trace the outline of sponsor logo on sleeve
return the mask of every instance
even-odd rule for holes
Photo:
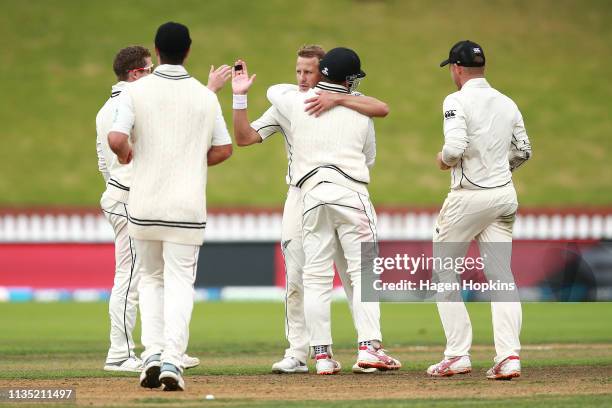
[[[448,110],[444,112],[444,118],[447,119],[451,119],[456,117],[456,113],[455,115],[456,110]]]

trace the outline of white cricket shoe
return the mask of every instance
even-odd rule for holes
[[[341,371],[341,367],[340,363],[332,359],[326,354],[320,354],[315,357],[316,359],[316,370],[318,375],[333,375],[338,373]]]
[[[376,368],[364,368],[360,367],[356,362],[352,367],[352,372],[356,374],[368,374],[377,372],[379,370]]]
[[[382,371],[393,370],[398,370],[401,366],[401,362],[393,357],[386,355],[385,351],[382,347],[376,348],[373,346],[364,346],[359,346],[358,356],[356,365],[364,369],[369,369],[374,368]]]
[[[487,371],[486,376],[488,379],[497,380],[510,380],[514,378],[520,377],[521,373],[521,369],[520,358],[517,356],[510,356],[495,365]]]
[[[192,357],[186,354],[184,354],[183,359],[183,365],[185,369],[190,369],[196,367],[201,364],[200,363],[200,359],[196,357]]]
[[[159,375],[159,380],[163,385],[163,391],[185,391],[185,383],[180,369],[172,364],[168,363],[164,363],[161,367],[161,371]]]
[[[143,370],[142,360],[136,357],[131,357],[125,360],[117,362],[106,362],[104,366],[104,371],[125,372],[134,372],[139,373]]]
[[[430,366],[427,370],[427,374],[433,377],[448,377],[452,376],[456,374],[466,374],[472,372],[471,363],[469,356],[465,355],[466,356],[458,356],[447,359],[446,358],[436,364]]]
[[[272,365],[272,372],[278,374],[289,373],[287,374],[300,373],[308,373],[308,368],[306,364],[293,357],[284,357],[283,359],[277,362]]]

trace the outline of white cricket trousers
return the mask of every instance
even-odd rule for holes
[[[303,275],[305,320],[311,346],[332,344],[331,327],[331,313],[330,308],[333,285],[333,270],[331,266],[335,253],[341,248],[346,259],[348,280],[352,288],[352,306],[353,318],[359,341],[382,340],[380,328],[380,311],[378,302],[361,302],[361,242],[376,242],[376,215],[367,195],[360,194],[345,187],[326,182],[320,184],[303,194],[303,244],[305,256],[305,262]]]
[[[451,256],[455,258],[465,256],[470,242],[475,239],[479,245],[480,256],[484,258],[484,271],[487,279],[496,280],[499,276],[505,281],[514,282],[510,266],[511,258],[511,247],[513,226],[518,205],[516,192],[512,184],[504,187],[484,190],[471,190],[465,189],[453,190],[448,194],[437,220],[434,232],[434,257]],[[499,362],[510,356],[518,356],[520,351],[519,337],[522,323],[522,313],[520,301],[515,301],[491,302],[492,318],[496,353],[495,362]],[[465,304],[459,299],[448,299],[436,302],[445,333],[447,342],[444,354],[447,358],[458,356],[469,355],[472,341],[472,327]],[[454,271],[442,271],[438,273],[439,282],[453,282],[458,279]]]
[[[127,205],[104,196],[101,200],[101,207],[106,218],[114,230],[115,240],[115,270],[114,281],[109,300],[109,312],[111,325],[110,332],[110,347],[105,362],[110,363],[122,361],[134,356],[134,343],[132,334],[134,329],[137,315],[138,294],[137,290],[139,277],[134,269],[135,251],[127,230]]]
[[[303,211],[302,206],[301,190],[291,185],[288,191],[283,213],[281,241],[281,246],[284,258],[286,275],[285,324],[285,334],[290,346],[285,351],[285,357],[293,357],[305,363],[309,353],[309,335],[306,329],[304,313],[304,296],[303,273],[305,258],[302,240],[302,229],[301,224]],[[353,290],[346,273],[347,266],[341,246],[337,245],[338,251],[334,254],[333,261],[343,285],[349,304],[349,308],[352,309]],[[333,275],[333,267],[329,270]]]
[[[138,254],[137,267],[141,278],[139,286],[140,306],[142,328],[143,360],[154,354],[161,354],[162,362],[171,364],[183,369],[183,356],[187,348],[189,336],[189,326],[193,307],[194,295],[194,285],[200,246],[179,244],[162,241],[141,240],[135,239],[134,243]]]

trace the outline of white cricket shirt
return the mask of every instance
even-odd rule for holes
[[[451,167],[451,189],[486,189],[504,186],[512,183],[512,170],[531,157],[531,146],[525,128],[522,116],[517,106],[511,99],[490,86],[485,78],[476,78],[466,82],[460,90],[446,97],[443,104],[444,135],[445,143],[442,152],[443,161]]]
[[[131,182],[131,164],[123,165],[118,161],[116,156],[109,147],[107,136],[113,123],[117,108],[119,97],[122,91],[128,83],[121,81],[112,86],[111,95],[99,111],[96,117],[96,147],[98,159],[98,167],[103,176],[106,183],[106,190],[104,194],[117,201],[127,203],[128,196]]]
[[[268,98],[281,115],[289,119],[292,138],[292,163],[293,173],[291,179],[291,184],[306,190],[320,181],[327,181],[346,186],[363,194],[367,194],[367,185],[370,181],[369,168],[374,164],[376,152],[374,127],[371,118],[339,105],[317,117],[305,113],[304,100],[316,96],[316,89],[332,92],[348,93],[348,89],[343,86],[321,82],[315,88],[303,93],[298,92],[283,85],[275,85],[268,90]]]
[[[249,125],[259,134],[263,142],[270,136],[278,132],[279,132],[283,135],[286,153],[288,162],[286,178],[286,183],[290,185],[292,184],[292,157],[293,151],[292,142],[291,125],[288,119],[280,113],[275,106],[271,106],[257,119]],[[295,92],[299,92],[297,85],[283,84],[287,91],[291,90]]]
[[[128,230],[131,237],[144,240],[157,240],[198,246],[203,243],[206,220],[206,208],[207,154],[211,146],[232,144],[223,118],[217,96],[197,80],[189,75],[182,65],[160,65],[153,73],[126,86],[120,97],[117,116],[111,130],[130,135],[133,148],[133,178],[129,196],[129,221]]]
[[[291,122],[273,105],[263,113],[261,117],[252,122],[250,126],[259,134],[264,142],[268,137],[278,132],[283,135],[286,153],[288,162],[286,178],[287,185],[295,185],[293,165],[293,136],[291,130]],[[273,93],[278,95],[286,93],[300,93],[298,85],[288,84],[278,84],[273,87],[274,89]],[[368,147],[375,153],[375,142]],[[352,95],[361,96],[362,94],[358,92],[353,92]],[[374,157],[370,157],[371,165],[373,165]]]

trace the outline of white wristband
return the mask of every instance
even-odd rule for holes
[[[238,95],[237,94],[233,94],[233,109],[239,109],[237,110],[243,109],[247,109],[247,96],[246,94],[242,94]]]

